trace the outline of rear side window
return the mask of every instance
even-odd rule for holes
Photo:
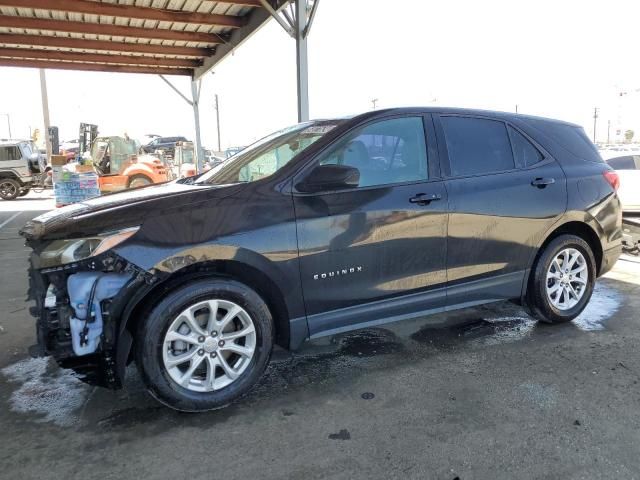
[[[595,146],[587,136],[582,127],[548,121],[532,119],[526,120],[552,139],[569,152],[586,161],[597,162],[603,163],[603,160]]]
[[[21,156],[20,152],[17,146],[4,146],[0,148],[0,161],[5,161],[20,160]]]
[[[503,122],[486,119],[448,116],[441,116],[440,120],[444,131],[452,176],[483,174],[514,169],[515,165],[511,146],[506,126]]]
[[[543,156],[533,144],[523,135],[512,127],[508,127],[509,133],[513,148],[515,163],[518,168],[524,168],[535,164],[543,160]]]
[[[621,156],[623,157],[618,157],[610,159],[607,162],[613,169],[618,170],[635,170],[636,168],[633,156]]]

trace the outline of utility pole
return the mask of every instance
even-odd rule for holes
[[[220,126],[219,107],[219,103],[218,94],[215,94],[215,106],[216,114],[217,136],[217,151],[220,152],[221,150],[221,145]]]
[[[517,115],[518,111],[518,104],[516,104],[515,107],[515,112]]]
[[[609,145],[610,141],[610,136],[611,120],[608,120],[607,131],[607,142]]]
[[[10,140],[12,137],[11,128],[10,115],[7,113],[1,113],[0,115],[6,116],[7,120],[7,122],[9,138]]]
[[[597,121],[598,117],[599,109],[600,108],[596,107],[594,109],[594,114],[593,119],[594,117],[593,136],[593,141],[595,144],[596,140],[596,133]]]
[[[375,98],[371,100],[372,105],[372,109],[375,110],[376,110],[377,102],[378,102],[378,98]]]
[[[44,133],[45,139],[46,144],[47,156],[48,161],[50,161],[52,154],[52,147],[49,135],[50,121],[49,115],[48,98],[46,80],[46,74],[43,68],[39,69],[41,90],[41,97],[45,131]]]

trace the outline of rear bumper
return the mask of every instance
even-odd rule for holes
[[[603,252],[603,256],[599,271],[599,276],[603,275],[610,271],[613,267],[622,253],[622,245],[620,244]]]

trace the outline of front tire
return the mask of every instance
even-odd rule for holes
[[[527,296],[527,305],[532,315],[539,320],[548,323],[561,323],[570,321],[578,316],[584,309],[590,300],[595,284],[597,271],[594,255],[588,243],[581,238],[573,235],[561,235],[554,239],[545,247],[534,266],[528,287]]]
[[[136,350],[136,361],[143,380],[152,396],[167,406],[180,411],[199,412],[223,407],[245,394],[261,376],[269,360],[273,344],[273,321],[267,305],[257,293],[245,285],[236,281],[218,278],[194,281],[172,292],[154,307],[141,324],[137,335]]]

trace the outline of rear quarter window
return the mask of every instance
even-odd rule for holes
[[[586,161],[603,163],[604,161],[597,150],[596,146],[589,139],[582,127],[555,122],[533,119],[535,120],[527,120],[528,123],[540,130],[566,150],[578,157]]]
[[[543,156],[533,144],[519,132],[510,126],[508,128],[512,144],[516,166],[519,168],[525,168],[534,165],[543,160]]]

